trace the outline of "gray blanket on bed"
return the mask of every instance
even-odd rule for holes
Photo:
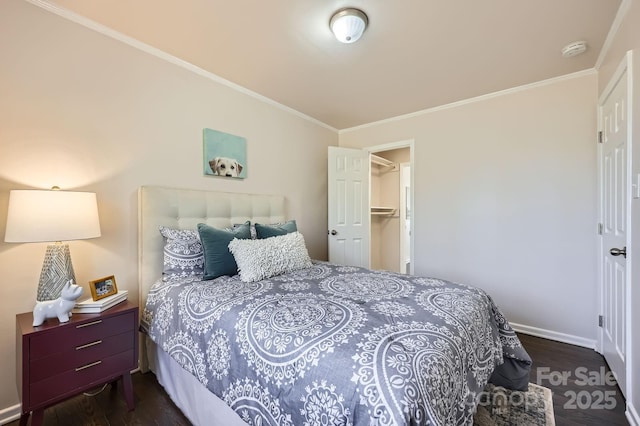
[[[253,283],[243,283],[236,275],[203,282],[193,278],[157,282],[148,295],[141,328],[157,344],[212,392],[226,402],[250,425],[471,425],[478,398],[492,375],[496,384],[526,389],[531,360],[506,320],[489,296],[480,289],[441,280],[315,262],[312,267]]]

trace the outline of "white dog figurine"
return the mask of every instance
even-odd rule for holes
[[[40,301],[36,303],[33,313],[34,320],[32,325],[35,327],[42,325],[46,319],[57,317],[61,323],[68,322],[71,315],[71,311],[75,305],[75,301],[79,298],[83,291],[83,288],[77,285],[73,284],[71,279],[64,286],[61,292],[61,296],[57,299],[48,301]]]
[[[232,177],[238,177],[242,171],[243,167],[237,160],[231,158],[225,157],[216,157],[208,162],[210,167],[214,174],[221,176]]]

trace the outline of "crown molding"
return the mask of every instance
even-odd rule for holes
[[[599,54],[594,67],[597,70],[599,70],[607,55],[620,28],[625,17],[631,6],[632,0],[622,0],[622,1],[612,24],[605,40]]]

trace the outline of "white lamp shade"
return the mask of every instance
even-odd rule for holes
[[[336,38],[343,43],[352,43],[359,40],[366,28],[369,21],[365,13],[357,9],[346,8],[339,11],[334,14],[330,21],[330,27]]]
[[[5,242],[51,242],[93,238],[101,236],[97,206],[96,194],[88,192],[78,192],[54,190],[11,190],[9,197],[9,203],[5,238]]]

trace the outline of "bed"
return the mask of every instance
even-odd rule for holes
[[[286,201],[283,196],[240,194],[146,186],[139,189],[139,246],[140,302],[143,307],[141,329],[145,335],[140,369],[153,371],[169,395],[190,421],[197,425],[458,425],[471,424],[479,397],[488,381],[513,389],[527,389],[531,360],[491,297],[478,288],[436,279],[340,265],[308,259],[303,236],[286,216]],[[192,260],[186,259],[188,273],[169,273],[165,257],[168,243],[174,235],[192,234],[198,229],[206,263],[213,264],[210,255],[221,234],[226,248],[228,233],[237,236],[229,244],[240,272],[207,280],[190,269]],[[204,276],[211,276],[205,265]]]

